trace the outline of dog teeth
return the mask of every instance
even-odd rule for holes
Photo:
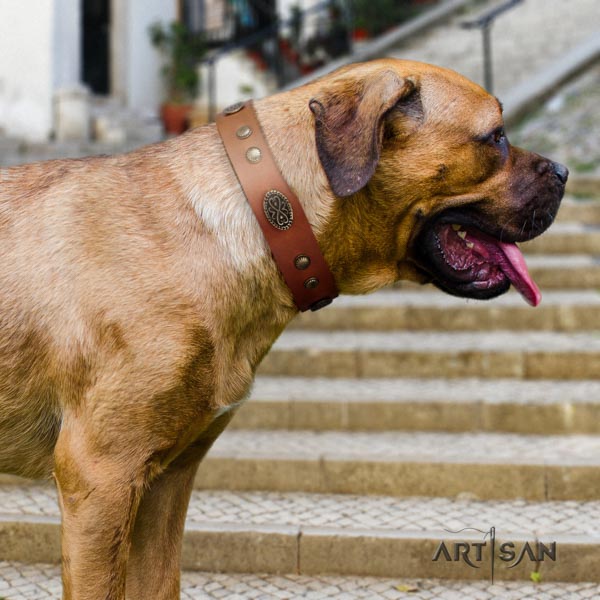
[[[472,242],[468,242],[467,241],[466,246],[470,249],[474,248],[474,243]]]
[[[452,224],[452,228],[457,234],[461,239],[465,240],[467,233],[466,231],[462,230],[460,225],[458,224]]]

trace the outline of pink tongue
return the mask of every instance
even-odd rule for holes
[[[541,294],[539,289],[529,274],[523,255],[517,245],[513,243],[505,243],[497,241],[497,245],[506,260],[506,264],[499,265],[505,274],[510,280],[513,285],[530,305],[535,307],[541,302]]]
[[[529,274],[523,255],[515,243],[504,243],[477,230],[467,229],[467,236],[464,241],[473,242],[475,251],[492,264],[497,265],[508,278],[516,289],[531,306],[538,306],[541,300],[541,292]]]

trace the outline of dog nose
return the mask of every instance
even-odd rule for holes
[[[569,174],[568,168],[559,163],[552,162],[552,168],[555,174],[562,184],[566,184]]]

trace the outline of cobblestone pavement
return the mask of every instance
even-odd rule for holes
[[[538,71],[548,66],[596,32],[600,33],[600,13],[597,0],[577,0],[569,2],[562,0],[527,0],[498,17],[492,28],[492,48],[495,86],[493,91],[500,96]],[[453,69],[481,84],[483,80],[482,37],[480,30],[466,30],[461,27],[462,22],[484,10],[487,5],[494,5],[498,2],[473,3],[468,14],[458,14],[446,23],[408,40],[386,54],[393,57],[428,62]]]
[[[264,401],[276,401],[293,400],[297,402],[309,402],[317,400],[342,403],[375,401],[392,403],[406,401],[427,403],[433,401],[455,404],[464,402],[511,403],[562,404],[568,396],[569,403],[583,403],[600,402],[600,381],[569,381],[498,379],[487,380],[473,378],[456,380],[432,379],[412,379],[404,378],[400,381],[394,378],[382,379],[341,379],[260,376],[256,380],[249,403],[254,398]]]
[[[442,460],[439,448],[444,448],[443,461],[459,460],[486,461],[486,457],[491,457],[490,462],[510,461],[516,464],[530,463],[575,464],[596,464],[600,453],[600,437],[591,435],[551,436],[486,433],[474,433],[384,432],[374,433],[352,432],[274,431],[228,430],[216,441],[209,456],[234,456],[245,457],[278,456],[301,457],[309,459],[342,457],[367,460],[380,458],[387,459]]]
[[[303,598],[317,600],[332,599],[347,600],[364,598],[370,600],[376,599],[393,600],[399,599],[426,600],[578,600],[598,598],[600,594],[600,585],[589,583],[564,584],[548,583],[537,584],[521,583],[458,582],[442,582],[434,580],[402,580],[370,578],[323,576],[319,578],[297,575],[217,574],[216,573],[183,573],[181,599],[186,600],[209,600],[213,599],[240,600],[254,599],[259,600]],[[18,563],[0,562],[0,600],[48,600],[61,598],[60,568],[52,565],[23,565]]]
[[[471,432],[465,433],[384,431],[375,433],[355,431],[351,432],[333,431],[242,430],[230,429],[217,439],[208,457],[261,458],[289,458],[307,460],[331,459],[384,460],[410,460],[499,464],[509,461],[514,464],[555,465],[597,465],[600,458],[600,436],[590,435],[549,435],[545,436],[504,433]]]
[[[600,175],[600,63],[562,89],[514,130],[508,132],[511,143],[537,152],[565,164],[574,172],[589,173],[593,172]]]
[[[66,158],[80,158],[93,155],[125,153],[143,145],[138,141],[131,141],[124,145],[118,145],[100,144],[96,142],[60,142],[38,143],[33,144],[13,139],[8,139],[0,136],[0,166],[7,167],[33,162]]]
[[[484,530],[494,525],[500,537],[508,533],[526,536],[561,534],[600,537],[600,501],[554,501],[535,503],[522,500],[504,501],[482,501],[465,498],[401,498],[378,496],[266,492],[259,491],[243,492],[197,490],[193,493],[187,517],[188,523],[200,524],[213,523],[252,525],[272,524],[305,527],[330,527],[342,529],[365,529],[431,533],[434,537],[444,530],[457,530],[467,527],[474,527]],[[0,487],[0,503],[3,517],[59,517],[59,512],[54,487],[37,485]]]
[[[504,331],[482,332],[440,332],[422,331],[416,336],[410,331],[383,332],[363,331],[316,331],[286,330],[273,345],[274,350],[294,350],[331,351],[337,350],[347,352],[354,350],[359,351],[381,350],[415,352],[424,351],[451,351],[458,352],[462,351],[531,352],[582,352],[600,352],[600,337],[597,333],[529,331],[521,332],[516,336],[511,332]],[[557,261],[560,265],[560,257],[554,257]],[[528,261],[533,265],[537,261]]]
[[[402,289],[387,289],[370,294],[353,296],[345,295],[336,298],[336,307],[387,306],[393,307],[412,306],[434,306],[443,308],[488,306],[488,301],[451,296],[433,287],[424,287],[416,290]],[[593,289],[586,290],[544,290],[543,303],[548,304],[562,305],[567,304],[589,304],[600,305],[600,292]],[[512,290],[507,293],[494,299],[494,306],[523,306],[523,300],[520,294]],[[560,224],[552,224],[553,228],[560,229]],[[527,257],[529,263],[531,258]]]
[[[283,524],[304,527],[327,527],[343,529],[398,530],[409,532],[437,532],[473,527],[486,530],[494,524],[500,538],[510,532],[525,536],[565,534],[572,535],[600,536],[600,501],[580,502],[574,501],[534,503],[521,500],[509,501],[493,501],[453,500],[445,498],[397,498],[376,496],[259,492],[221,492],[195,491],[187,517],[190,522],[215,522],[250,524]]]

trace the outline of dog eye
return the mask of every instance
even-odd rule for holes
[[[495,131],[494,131],[492,135],[492,139],[495,144],[499,145],[504,143],[506,139],[504,128],[500,128]]]

